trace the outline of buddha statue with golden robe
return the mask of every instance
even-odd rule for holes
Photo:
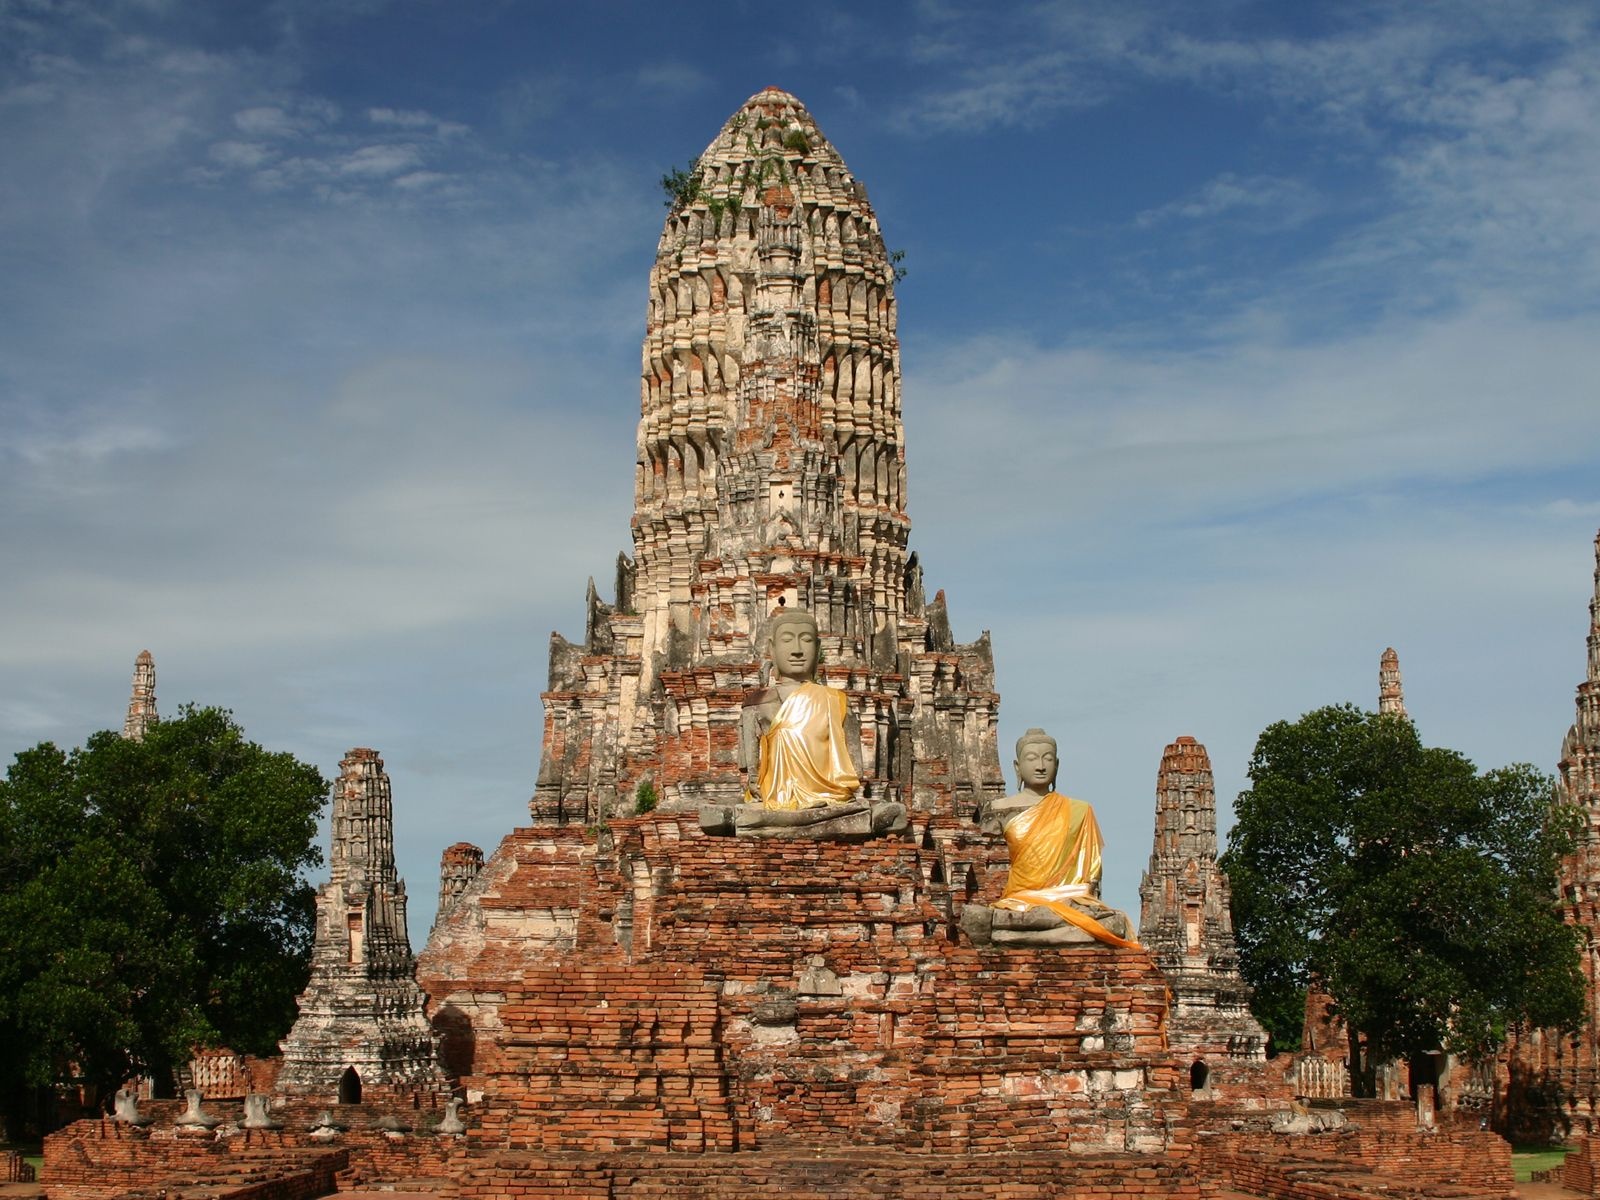
[[[1118,947],[1136,947],[1126,915],[1101,903],[1099,896],[1103,867],[1103,839],[1091,805],[1054,791],[1058,765],[1057,742],[1040,729],[1030,729],[1017,741],[1015,766],[1020,792],[990,804],[984,816],[985,827],[999,826],[1006,839],[1011,864],[1002,898],[992,906],[969,904],[962,910],[962,926],[975,945],[1052,946],[1095,941]]]
[[[815,681],[821,644],[815,618],[800,609],[780,609],[770,620],[767,639],[775,683],[751,696],[740,712],[740,767],[745,779],[743,804],[703,807],[700,824],[707,833],[832,840],[859,840],[904,829],[907,819],[902,805],[857,798],[861,781],[846,693]]]

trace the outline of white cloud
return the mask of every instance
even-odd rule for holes
[[[953,346],[908,376],[907,390],[916,397],[923,436],[948,449],[938,492],[922,499],[922,510],[954,524],[997,521],[1012,538],[1042,534],[1060,519],[1090,526],[1114,510],[1121,519],[1182,511],[1189,521],[1219,520],[1308,497],[1365,495],[1396,484],[1462,485],[1489,474],[1580,466],[1592,440],[1593,380],[1600,372],[1600,342],[1589,319],[1537,320],[1514,311],[1486,309],[1317,344],[1285,343],[1242,323],[1237,334],[1190,353],[1134,345],[1125,349],[1051,348],[985,338]],[[1011,481],[997,494],[990,481],[1003,475]],[[1025,452],[1017,445],[1017,430],[1028,430]]]
[[[237,112],[233,118],[234,124],[242,132],[250,136],[271,137],[287,137],[297,135],[301,130],[300,123],[293,120],[281,108],[274,106],[260,106]]]
[[[225,167],[248,171],[259,168],[274,156],[274,152],[271,148],[261,144],[232,141],[213,143],[209,151],[210,158],[215,162]]]
[[[678,95],[698,92],[711,85],[712,80],[707,74],[698,68],[683,62],[661,62],[642,67],[636,72],[635,81],[639,87],[653,92]]]
[[[368,119],[375,125],[411,130],[427,130],[442,138],[458,137],[469,132],[469,127],[461,123],[444,120],[422,110],[400,110],[383,107],[367,109]]]
[[[1262,175],[1243,177],[1231,172],[1226,172],[1209,181],[1189,196],[1139,213],[1134,219],[1134,225],[1144,228],[1175,220],[1210,220],[1226,214],[1240,214],[1258,224],[1264,220],[1273,228],[1285,228],[1300,224],[1314,215],[1318,207],[1316,198],[1305,184],[1295,179]]]
[[[393,181],[394,186],[407,190],[414,190],[427,188],[447,182],[451,177],[444,173],[428,171],[415,171],[396,177]]]
[[[423,156],[417,146],[408,144],[362,146],[342,158],[336,168],[339,174],[371,177],[394,175],[420,165]]]

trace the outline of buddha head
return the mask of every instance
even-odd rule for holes
[[[790,680],[809,681],[813,679],[818,662],[820,646],[817,623],[811,614],[802,610],[785,608],[773,615],[769,624],[768,639],[769,654],[775,671],[779,677]]]
[[[1043,793],[1054,788],[1058,766],[1058,750],[1056,740],[1041,729],[1031,727],[1017,740],[1014,766],[1019,782],[1019,788]]]

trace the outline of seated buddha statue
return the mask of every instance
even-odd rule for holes
[[[1103,839],[1091,805],[1054,791],[1058,765],[1057,742],[1041,729],[1030,729],[1017,741],[1015,766],[1020,791],[990,804],[984,816],[985,826],[1000,825],[1007,843],[1011,864],[1003,894],[993,907],[968,903],[962,910],[961,925],[975,945],[1050,946],[1096,941],[1119,947],[1136,947],[1126,915],[1101,903],[1099,896],[1102,873]]]
[[[815,682],[820,645],[816,620],[808,612],[784,608],[769,623],[767,646],[775,683],[753,694],[741,709],[739,762],[745,779],[743,804],[707,806],[700,811],[701,826],[707,833],[837,840],[858,840],[904,829],[907,819],[902,805],[857,798],[861,782],[848,720],[848,698],[843,691]]]

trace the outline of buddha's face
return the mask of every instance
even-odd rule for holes
[[[1042,741],[1029,741],[1022,746],[1014,763],[1021,787],[1026,790],[1046,790],[1054,783],[1058,765],[1057,752],[1050,743]]]
[[[782,678],[809,681],[814,675],[818,660],[818,635],[814,626],[802,621],[785,621],[773,631],[770,644],[770,652],[775,671]]]

